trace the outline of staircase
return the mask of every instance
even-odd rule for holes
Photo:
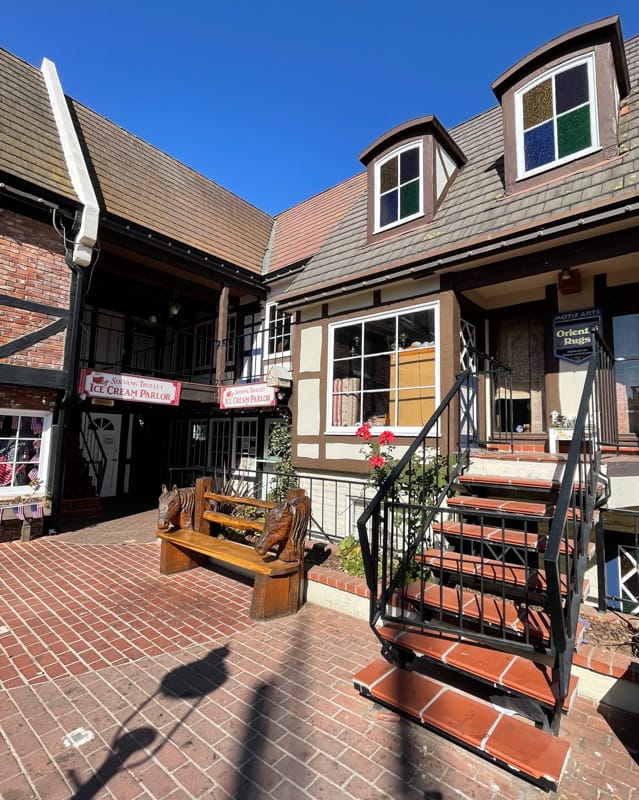
[[[477,415],[467,398],[476,397],[477,373],[466,370],[358,521],[368,586],[371,592],[370,624],[381,645],[381,657],[353,676],[355,687],[363,696],[399,712],[547,790],[556,790],[569,757],[570,745],[558,735],[562,715],[570,712],[578,682],[571,674],[572,657],[584,631],[579,619],[586,566],[594,551],[592,541],[600,507],[607,498],[607,483],[600,469],[599,449],[603,434],[601,408],[600,351],[589,366],[574,437],[568,455],[519,454],[503,444],[497,452],[478,446]],[[488,369],[504,369],[482,355]]]
[[[65,442],[64,478],[63,495],[61,507],[61,520],[66,524],[82,520],[103,518],[104,513],[102,502],[96,492],[96,488],[92,480],[89,467],[83,456],[78,441],[75,436],[69,435]]]

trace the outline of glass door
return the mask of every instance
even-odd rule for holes
[[[639,434],[639,313],[613,316],[613,337],[615,358],[616,362],[615,366],[616,386],[619,432]]]

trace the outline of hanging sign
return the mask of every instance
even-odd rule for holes
[[[119,400],[166,405],[179,405],[181,385],[179,382],[156,379],[142,376],[101,372],[87,369],[82,369],[80,373],[79,393],[94,398],[100,398],[108,400]]]
[[[221,387],[220,394],[220,408],[228,409],[233,408],[260,407],[276,405],[276,388],[265,383],[256,383],[254,384],[243,384]]]
[[[559,313],[553,315],[553,351],[554,357],[574,363],[580,363],[586,361],[591,355],[593,351],[593,339],[592,330],[601,330],[601,310],[597,308]]]

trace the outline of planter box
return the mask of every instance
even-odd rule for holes
[[[570,428],[550,428],[548,432],[549,444],[549,452],[554,453],[565,452],[568,445],[562,445],[563,441],[569,443],[573,437],[574,429]]]

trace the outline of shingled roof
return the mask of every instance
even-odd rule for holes
[[[423,228],[394,236],[379,243],[369,243],[367,239],[367,200],[365,194],[360,197],[303,272],[296,277],[282,301],[294,306],[358,286],[366,278],[414,264],[431,265],[434,271],[439,261],[452,253],[467,252],[486,242],[509,241],[525,232],[591,213],[602,208],[637,198],[639,176],[639,35],[626,42],[626,55],[632,87],[619,119],[619,156],[581,171],[576,161],[574,173],[554,181],[550,173],[546,183],[508,196],[504,194],[502,110],[496,107],[452,129],[450,133],[469,160],[457,176],[432,223]]]
[[[64,199],[79,203],[70,181],[48,95],[41,72],[37,69],[0,48],[0,171],[6,175],[10,175]]]
[[[321,245],[333,231],[357,198],[362,196],[366,190],[366,172],[361,172],[353,177],[279,214],[276,218],[273,244],[268,266],[268,272],[274,272],[284,267],[296,264],[309,258],[317,253]]]
[[[72,101],[98,182],[107,214],[126,220],[161,235],[256,273],[261,273],[264,255],[273,224],[271,217],[199,173],[82,105]]]
[[[212,181],[77,102],[68,98],[80,126],[79,136],[83,139],[99,184],[97,188],[107,215],[142,228],[256,274],[260,274],[273,224],[273,218]],[[39,190],[47,189],[61,196],[78,202],[70,182],[42,73],[9,53],[0,49],[0,171],[28,182]]]

